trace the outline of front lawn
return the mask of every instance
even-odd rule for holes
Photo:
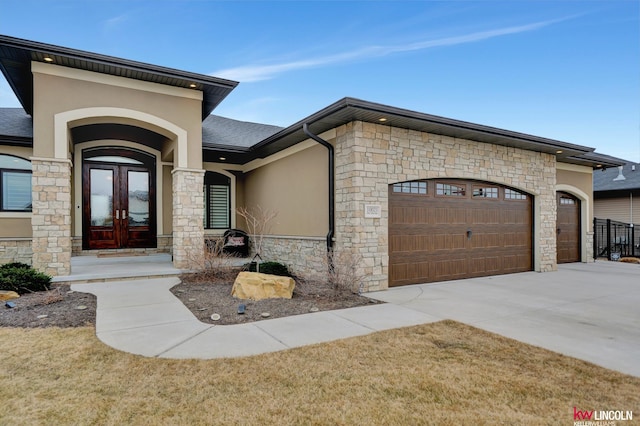
[[[286,351],[239,359],[207,360],[173,360],[145,358],[116,351],[99,342],[90,327],[71,329],[50,328],[40,329],[0,328],[0,424],[111,425],[138,424],[162,425],[241,424],[263,425],[272,424],[408,424],[573,424],[574,406],[579,410],[631,410],[640,419],[640,379],[601,368],[588,363],[504,338],[452,321],[436,323],[394,330]],[[637,424],[636,418],[624,425]]]

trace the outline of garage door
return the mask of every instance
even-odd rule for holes
[[[392,184],[389,188],[389,251],[390,255],[389,286],[395,286],[528,271],[533,269],[532,254],[532,197],[516,190],[491,183],[457,180],[425,180]]]
[[[580,200],[570,194],[563,192],[557,192],[557,263],[581,262],[581,227]]]

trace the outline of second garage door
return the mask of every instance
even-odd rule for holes
[[[581,213],[580,200],[573,195],[563,192],[557,192],[557,263],[581,262],[581,241],[580,237],[581,231],[581,221],[580,217]]]
[[[425,180],[398,183],[389,186],[389,286],[396,286],[528,271],[532,270],[533,263],[532,256],[532,196],[507,187],[490,183],[459,180]]]

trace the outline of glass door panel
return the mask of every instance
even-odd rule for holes
[[[134,171],[128,170],[128,226],[132,227],[149,226],[150,222],[150,208],[149,185],[149,172]]]
[[[114,175],[113,170],[91,169],[90,174],[90,210],[91,218],[90,220],[91,226],[113,226],[113,218],[114,184],[113,186]]]

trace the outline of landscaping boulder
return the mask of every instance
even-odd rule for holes
[[[19,294],[13,291],[10,291],[0,290],[0,301],[6,301],[19,298]]]
[[[273,298],[284,298],[291,299],[295,285],[295,281],[290,277],[271,275],[253,272],[240,272],[235,281],[232,290],[232,296],[240,299],[259,300]]]

